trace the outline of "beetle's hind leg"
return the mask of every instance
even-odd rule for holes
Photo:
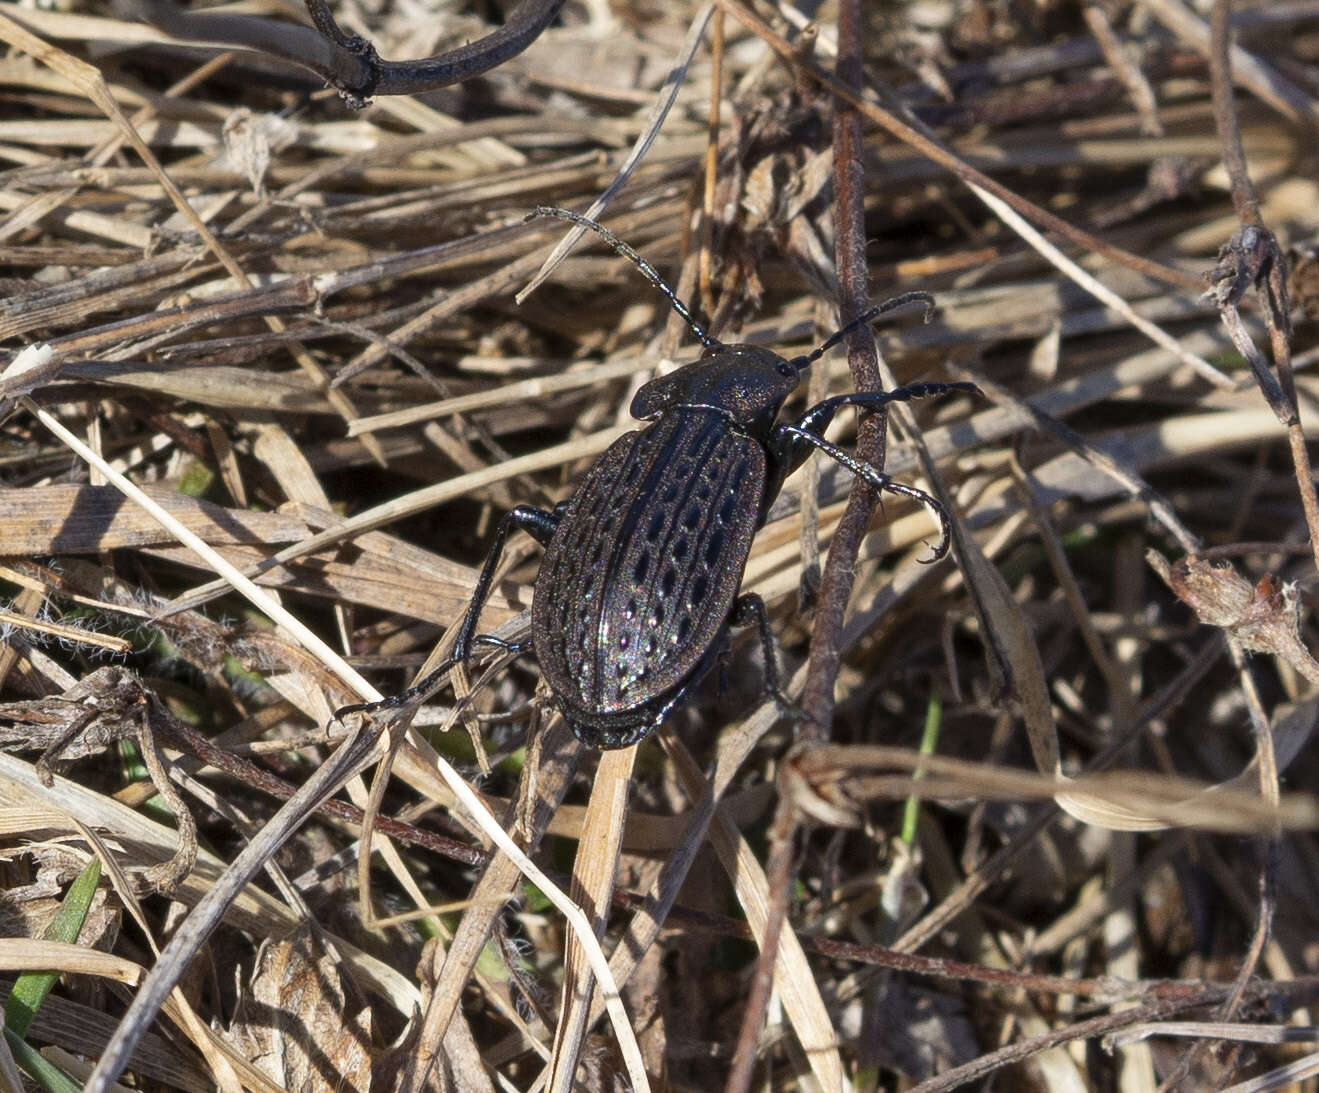
[[[421,702],[438,687],[445,676],[458,664],[466,659],[451,656],[417,682],[403,691],[375,702],[351,704],[338,708],[332,716],[332,722],[342,721],[347,715],[354,713],[374,714],[386,710],[405,708]],[[493,635],[477,635],[471,641],[472,645],[490,646],[508,653],[510,660],[534,649],[531,640],[512,642]]]
[[[561,516],[558,511],[548,512],[523,505],[510,510],[501,520],[477,581],[472,597],[455,641],[452,656],[411,687],[400,693],[373,703],[360,703],[342,707],[335,711],[332,720],[337,722],[350,713],[372,714],[383,710],[403,708],[417,703],[434,690],[453,667],[468,660],[474,645],[486,645],[501,649],[516,656],[531,649],[531,641],[515,643],[489,635],[479,635],[475,633],[479,618],[492,589],[495,574],[510,530],[519,529],[525,531],[544,546],[548,544],[558,526]]]
[[[773,697],[781,712],[792,720],[809,720],[809,715],[792,701],[781,688],[778,655],[765,604],[759,595],[747,593],[737,599],[729,619],[730,626],[757,626],[762,649],[765,691]]]

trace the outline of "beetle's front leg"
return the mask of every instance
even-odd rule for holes
[[[832,397],[824,400],[807,410],[796,424],[796,429],[820,439],[840,407],[851,405],[873,410],[894,402],[909,402],[915,399],[935,396],[957,391],[980,394],[979,388],[971,382],[958,381],[949,383],[939,382],[919,382],[884,392],[860,391]],[[784,477],[800,466],[816,443],[789,432],[780,437],[780,432],[789,427],[781,426],[774,436],[774,455],[783,461]]]
[[[931,563],[940,559],[947,553],[951,540],[951,525],[943,505],[933,496],[917,488],[897,482],[887,475],[819,436],[795,425],[781,424],[775,429],[774,440],[777,450],[787,450],[790,446],[798,444],[819,449],[864,481],[878,492],[887,492],[913,499],[924,506],[934,515],[940,526],[941,538],[927,561]]]
[[[510,529],[523,529],[543,546],[547,546],[560,522],[560,512],[547,512],[528,506],[517,506],[501,519],[475,586],[472,598],[459,629],[451,656],[411,687],[400,693],[377,702],[348,705],[336,710],[333,720],[340,720],[349,713],[374,713],[380,710],[400,708],[412,704],[431,691],[454,666],[467,660],[474,644],[490,645],[516,654],[525,650],[529,643],[511,643],[490,635],[475,635],[480,615],[491,591],[495,574]]]
[[[878,491],[894,493],[917,501],[929,509],[939,522],[942,536],[929,561],[933,562],[943,557],[949,549],[951,530],[947,514],[939,501],[924,491],[894,481],[890,476],[861,461],[824,439],[823,433],[841,406],[852,405],[867,409],[876,409],[894,402],[902,402],[958,391],[980,394],[979,388],[968,382],[919,382],[885,392],[854,392],[826,399],[807,410],[797,424],[781,424],[776,427],[770,442],[772,461],[779,482],[800,465],[813,448],[823,451]]]

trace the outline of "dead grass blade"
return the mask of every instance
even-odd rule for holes
[[[727,655],[623,772],[604,778],[547,702],[533,656],[480,658],[425,701],[368,794],[355,778],[288,839],[279,862],[240,887],[186,983],[197,1015],[169,1045],[132,1056],[133,1080],[177,1089],[278,1087],[253,1061],[266,1046],[306,1049],[281,1012],[315,1022],[355,1086],[529,1089],[549,1078],[606,1089],[627,1081],[613,1042],[632,1043],[614,988],[587,993],[603,947],[649,1074],[685,1090],[727,1087],[735,1052],[755,1085],[936,1088],[983,1080],[1080,1091],[1162,1081],[1205,1090],[1286,1080],[1279,1021],[1313,1025],[1314,802],[1291,791],[1317,785],[1313,514],[1304,414],[1319,395],[1319,195],[1310,162],[1319,3],[1263,3],[1042,4],[1024,21],[999,2],[864,6],[858,34],[792,7],[716,3],[714,56],[701,41],[706,0],[612,12],[598,0],[571,5],[540,47],[474,82],[353,112],[251,52],[194,51],[137,22],[0,1],[6,111],[0,121],[0,580],[0,842],[8,922],[40,923],[91,846],[106,863],[97,905],[129,925],[94,944],[133,964],[203,899],[244,844],[350,735],[328,715],[360,692],[398,692],[465,610],[494,521],[518,503],[551,510],[630,421],[630,397],[687,339],[651,287],[603,249],[577,247],[523,304],[513,299],[557,242],[522,218],[540,204],[584,209],[609,192],[609,222],[730,340],[806,353],[832,329],[840,270],[850,299],[933,293],[934,322],[880,326],[881,384],[971,378],[987,396],[929,402],[889,422],[884,471],[939,495],[955,517],[960,567],[916,565],[929,516],[895,497],[860,527],[851,474],[815,460],[773,499],[742,581],[766,603],[783,673],[800,695],[817,617],[832,665],[810,684],[832,727],[794,726],[762,703],[759,644],[735,628]],[[391,57],[441,53],[439,26],[388,0],[332,15]],[[481,624],[525,643],[541,549],[514,535]],[[76,998],[61,984],[58,1045],[93,1058],[114,1030],[105,991]],[[278,1032],[261,1046],[218,1040],[235,984],[245,1003],[259,984]],[[1217,1021],[1137,1056],[1091,1050],[1096,1037],[1208,1015]],[[521,867],[559,885],[573,855],[596,872],[568,926]],[[861,383],[840,355],[815,363],[784,415]],[[134,890],[187,843],[187,815],[202,849],[173,899]],[[811,579],[817,545],[855,555],[854,582],[840,605]],[[335,956],[259,945],[315,918]],[[867,452],[876,423],[840,413],[829,440]],[[934,755],[916,758],[931,694],[945,696]],[[304,1007],[276,984],[279,969],[318,980]],[[467,2],[443,28],[474,39],[487,29]],[[727,911],[742,899],[765,924],[758,939]],[[831,125],[832,98],[858,113],[860,134]],[[152,818],[161,781],[182,827]],[[810,816],[791,839],[775,812]],[[814,768],[792,743],[820,735]],[[860,162],[866,175],[832,180],[833,165]],[[555,1036],[554,999],[564,983],[570,1000]],[[768,943],[780,907],[786,948]],[[74,730],[61,759],[42,752]]]
[[[869,746],[827,748],[811,752],[794,764],[795,787],[805,796],[817,797],[835,815],[850,815],[855,823],[866,803],[878,794],[896,799],[913,794],[925,799],[1055,799],[1066,809],[1065,799],[1085,814],[1078,818],[1120,830],[1148,830],[1175,826],[1243,834],[1262,833],[1276,826],[1305,830],[1319,822],[1319,800],[1306,793],[1291,794],[1275,805],[1252,792],[1132,771],[1069,777],[999,769],[903,750]],[[884,774],[868,769],[885,767],[905,773]]]
[[[825,1090],[844,1092],[851,1088],[838,1053],[835,1030],[804,953],[791,929],[781,931],[778,951],[772,962],[775,989],[780,993],[785,1011],[816,1078]],[[708,836],[732,885],[757,943],[762,945],[772,897],[766,876],[754,853],[733,824],[716,808]],[[690,798],[697,801],[703,795],[703,780],[691,756],[681,744],[675,743],[670,750]]]
[[[635,747],[601,753],[573,870],[572,895],[584,912],[592,917],[598,937],[603,935],[614,886],[636,753]],[[564,958],[564,987],[546,1086],[553,1093],[565,1093],[572,1088],[593,997],[594,981],[581,949],[570,936]]]
[[[503,853],[495,853],[472,890],[469,904],[435,974],[435,984],[419,1035],[417,1061],[411,1064],[410,1081],[419,1086],[439,1051],[459,1001],[506,901],[512,896],[520,873],[515,862]],[[557,717],[544,731],[537,747],[538,765],[528,767],[527,789],[532,799],[509,811],[519,835],[533,851],[537,847],[552,816],[570,786],[581,746]]]
[[[344,782],[373,762],[378,736],[362,728],[342,744],[331,759],[316,772],[246,846],[199,901],[161,953],[151,972],[146,976],[88,1080],[85,1088],[101,1093],[110,1089],[128,1062],[134,1047],[181,977],[200,946],[218,924],[229,904],[322,800],[337,792]]]
[[[689,26],[684,43],[666,79],[666,87],[656,100],[644,127],[609,186],[595,199],[582,215],[593,220],[598,218],[625,184],[652,146],[683,85],[688,70],[714,10],[713,3],[704,3]],[[520,305],[545,281],[587,230],[579,224],[570,229],[546,259],[526,286],[519,291],[515,298]]]

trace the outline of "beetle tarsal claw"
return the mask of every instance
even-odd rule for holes
[[[951,544],[951,524],[945,508],[936,498],[925,494],[921,499],[926,508],[935,516],[940,528],[940,538],[938,544],[931,548],[931,557],[917,560],[922,564],[932,564],[943,559],[948,554]],[[928,540],[924,545],[929,546]]]
[[[327,723],[327,731],[337,725],[345,727],[344,720],[347,716],[364,711],[369,704],[365,703],[357,703],[340,707],[333,712]]]

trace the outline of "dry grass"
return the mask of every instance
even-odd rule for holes
[[[797,44],[798,13],[722,4],[644,154],[630,158],[699,13],[693,5],[574,4],[532,49],[476,82],[354,111],[295,72],[248,54],[197,50],[77,0],[58,12],[1,2],[0,269],[4,373],[3,624],[0,782],[7,971],[67,971],[28,1034],[66,1072],[84,1078],[166,938],[159,1022],[147,1004],[129,1071],[145,1088],[562,1089],[674,1088],[953,1089],[1117,1090],[1278,1088],[1315,1070],[1307,1008],[1316,990],[1316,761],[1305,748],[1317,718],[1304,424],[1314,416],[1319,2],[1237,3],[1236,97],[1212,98],[1210,22],[1181,0],[866,5],[864,91],[833,78],[838,11],[826,4],[813,52]],[[622,430],[635,388],[694,349],[682,324],[628,264],[588,239],[519,305],[513,302],[564,233],[556,222],[520,223],[536,204],[587,208],[632,163],[603,219],[664,272],[720,336],[803,353],[836,327],[838,295],[932,292],[935,321],[885,320],[878,381],[974,380],[985,394],[929,400],[890,415],[885,471],[942,496],[955,524],[951,559],[929,566],[930,513],[895,496],[870,520],[847,472],[820,456],[788,482],[756,540],[743,584],[768,604],[789,691],[814,717],[794,725],[765,696],[755,633],[737,632],[730,661],[639,749],[600,754],[576,742],[539,688],[534,659],[468,665],[412,721],[331,722],[340,705],[395,693],[449,648],[499,516],[516,503],[551,507]],[[426,54],[479,33],[480,19],[402,1],[335,8],[391,58]],[[540,550],[516,535],[480,628],[524,636]],[[105,875],[75,944],[40,939],[69,880],[96,857]],[[845,353],[814,366],[809,400],[854,388]],[[178,932],[187,909],[207,899],[224,922],[207,941]],[[1242,224],[1277,236],[1240,236],[1206,299],[1201,278]],[[544,873],[493,848],[489,815]],[[869,287],[835,275],[836,253],[865,260]],[[772,999],[756,952],[780,935]],[[859,130],[864,175],[840,176],[845,149]],[[599,937],[621,997],[598,990]],[[849,450],[859,443],[848,411],[829,434]],[[832,90],[854,101],[853,122],[832,120]],[[358,868],[367,815],[372,869]]]

